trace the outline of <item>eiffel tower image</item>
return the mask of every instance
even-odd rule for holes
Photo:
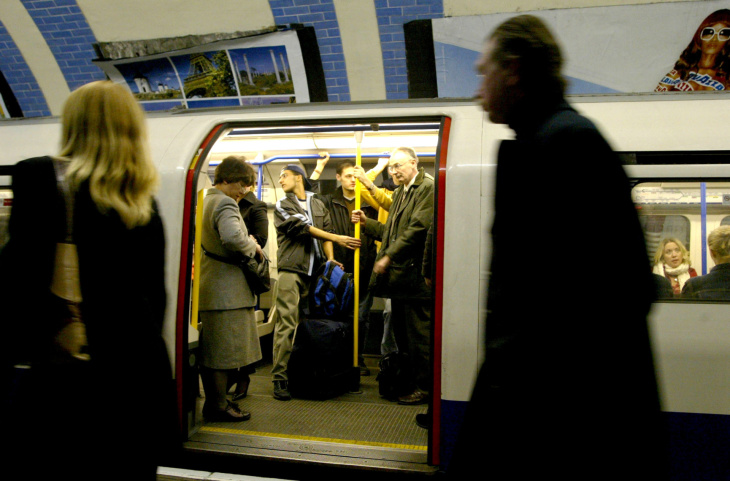
[[[184,80],[184,89],[186,98],[201,97],[207,96],[206,79],[211,76],[215,71],[214,63],[201,52],[196,54],[191,54],[188,76]]]

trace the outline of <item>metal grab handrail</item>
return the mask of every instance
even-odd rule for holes
[[[258,166],[257,199],[262,200],[263,169],[263,166],[273,161],[278,160],[290,159],[294,160],[307,159],[321,159],[323,156],[316,154],[307,154],[305,155],[280,155],[269,158],[262,161],[255,161],[249,162],[253,165]],[[390,152],[382,152],[384,153],[364,154],[359,154],[361,158],[380,158],[389,156]],[[357,156],[356,155],[344,153],[330,155],[330,159],[352,158]],[[426,152],[424,153],[416,153],[420,157],[436,157],[436,152]]]
[[[262,201],[263,166],[271,162],[278,160],[291,159],[291,160],[310,159],[321,159],[323,156],[316,154],[307,154],[303,155],[277,155],[261,161],[250,161],[251,165],[258,166],[257,185],[257,192],[256,197]],[[384,153],[360,154],[361,158],[380,158],[389,156],[390,152],[382,152]],[[337,154],[331,154],[330,159],[354,158],[357,154],[342,153]],[[436,152],[425,152],[423,153],[417,153],[418,157],[436,157]],[[209,162],[209,165],[217,165],[220,161]]]

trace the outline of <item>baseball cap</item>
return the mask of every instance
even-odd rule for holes
[[[308,178],[306,173],[303,168],[296,164],[288,164],[281,170],[288,170],[302,176],[305,186],[306,190],[311,190],[312,186]]]

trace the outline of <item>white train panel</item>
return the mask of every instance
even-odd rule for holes
[[[496,153],[500,141],[514,136],[508,128],[488,123],[479,107],[470,103],[441,101],[361,104],[317,104],[148,115],[153,157],[161,172],[162,184],[158,197],[166,229],[168,309],[164,331],[173,360],[180,347],[177,338],[189,343],[198,333],[179,322],[188,316],[177,308],[191,309],[184,290],[191,279],[180,279],[181,266],[189,268],[186,247],[191,242],[182,235],[190,226],[186,215],[186,184],[194,161],[207,137],[221,125],[232,124],[253,127],[260,125],[292,126],[400,119],[450,119],[445,169],[439,173],[446,176],[443,238],[444,250],[438,261],[443,262],[443,280],[439,288],[443,298],[440,353],[441,400],[443,411],[458,412],[467,403],[483,354],[485,291],[487,287]],[[730,415],[730,306],[725,304],[658,302],[651,313],[651,327],[665,412]],[[730,123],[718,121],[720,114],[730,107],[730,96],[717,94],[686,97],[666,95],[593,97],[571,99],[576,108],[597,123],[615,149],[622,152],[730,152]],[[11,165],[24,158],[58,152],[59,125],[57,119],[0,122],[0,145],[6,146],[0,165]],[[632,165],[625,167],[630,178],[643,182],[730,183],[730,165]],[[689,222],[692,259],[696,268],[700,262],[702,217],[693,206],[686,212],[677,212]],[[271,203],[281,194],[277,192],[278,165],[265,168],[268,199]],[[450,444],[459,425],[441,425],[442,438],[434,446]],[[571,178],[558,188],[582,188],[590,195],[590,179]],[[706,233],[723,221],[724,212],[710,212],[705,218]],[[207,162],[226,153],[223,145],[216,145],[217,152],[200,161]],[[202,175],[193,189],[203,189],[207,184]],[[175,360],[179,377],[185,363]],[[536,213],[542,205],[536,200]]]

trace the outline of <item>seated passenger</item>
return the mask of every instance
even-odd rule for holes
[[[674,293],[670,281],[665,277],[661,275],[654,273],[653,276],[655,283],[655,294],[658,299],[665,299],[674,297]]]
[[[682,297],[692,299],[717,300],[730,301],[730,226],[721,226],[711,232],[708,238],[708,245],[712,259],[716,264],[707,275],[687,280],[682,291]]]
[[[697,272],[690,265],[689,253],[681,241],[673,237],[669,237],[662,240],[655,254],[653,271],[654,273],[665,277],[670,281],[674,296],[679,297],[686,281],[692,277],[697,277]]]

